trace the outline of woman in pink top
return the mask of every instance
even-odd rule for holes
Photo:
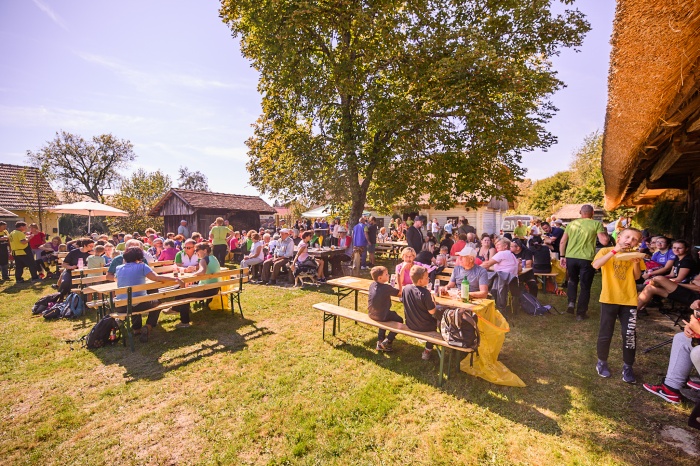
[[[416,252],[412,247],[407,247],[402,250],[401,257],[403,262],[398,264],[395,270],[397,277],[396,283],[400,294],[403,287],[412,283],[410,276],[410,269],[414,264],[414,260],[416,256]]]
[[[165,261],[174,260],[177,253],[178,252],[175,246],[175,242],[171,239],[167,239],[164,243],[164,248],[158,257],[157,261]]]
[[[494,271],[505,271],[517,277],[521,269],[521,266],[520,262],[510,250],[510,240],[503,238],[496,242],[496,254],[490,259],[482,263],[482,267],[489,270],[492,266]]]

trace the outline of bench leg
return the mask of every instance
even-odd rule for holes
[[[440,367],[439,372],[438,387],[442,387],[444,375],[444,364],[445,348],[441,346],[437,345],[435,347],[438,353],[440,360]]]
[[[131,350],[133,353],[135,350],[133,334],[131,326],[131,320],[130,316],[126,316],[128,317],[124,320],[124,327],[126,331],[126,336],[124,340],[124,345],[126,346],[128,339],[128,343]]]
[[[241,304],[241,292],[239,289],[239,291],[236,295],[237,302],[239,309],[240,315],[241,313],[241,318],[244,319],[244,317]],[[233,310],[233,307],[232,308]]]

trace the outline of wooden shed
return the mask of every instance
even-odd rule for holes
[[[187,221],[190,232],[197,231],[207,236],[210,226],[217,217],[222,217],[226,220],[237,230],[259,229],[261,222],[261,216],[267,218],[275,214],[276,210],[258,196],[253,196],[197,191],[173,188],[160,199],[150,212],[151,216],[164,216],[164,232],[175,232],[183,219]]]
[[[653,0],[618,0],[612,40],[612,48],[602,161],[602,170],[605,183],[605,208],[610,211],[620,205],[642,206],[654,204],[670,190],[676,190],[686,200],[687,222],[682,235],[695,244],[700,244],[700,34],[700,5],[695,0],[680,0],[672,2]]]

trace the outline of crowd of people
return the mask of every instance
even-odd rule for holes
[[[555,260],[566,270],[567,311],[579,321],[587,320],[593,279],[598,269],[602,275],[600,326],[598,335],[596,372],[602,377],[611,377],[608,356],[616,324],[620,322],[623,356],[622,379],[630,384],[636,381],[633,369],[636,354],[637,322],[651,304],[663,298],[678,302],[694,311],[681,332],[674,336],[667,376],[661,384],[644,384],[645,389],[673,403],[680,402],[681,390],[699,390],[700,385],[689,379],[691,368],[700,369],[700,274],[691,246],[684,240],[674,240],[632,228],[620,219],[613,234],[609,235],[601,222],[593,219],[593,206],[584,205],[580,212],[581,217],[563,226],[559,219],[533,220],[528,226],[519,221],[513,232],[479,235],[464,217],[441,225],[436,218],[431,221],[420,215],[408,219],[393,218],[387,227],[380,226],[375,217],[362,217],[352,228],[337,217],[329,223],[324,219],[297,220],[289,229],[283,224],[276,228],[236,231],[224,218],[217,218],[206,237],[190,230],[184,219],[176,233],[161,234],[150,228],[143,233],[100,235],[62,242],[60,237],[47,238],[36,225],[18,221],[11,233],[4,222],[0,222],[0,270],[3,280],[9,280],[8,256],[14,256],[16,281],[21,283],[26,269],[34,281],[49,276],[60,252],[67,252],[59,282],[70,289],[70,270],[81,267],[91,268],[110,267],[106,277],[124,287],[157,277],[147,264],[159,260],[171,260],[184,271],[202,274],[216,272],[226,261],[259,270],[258,282],[275,286],[285,268],[315,268],[320,282],[325,280],[323,262],[308,253],[313,245],[330,245],[342,253],[331,256],[334,271],[359,252],[363,269],[370,269],[374,283],[370,291],[370,315],[379,320],[402,321],[401,317],[390,310],[390,296],[403,296],[407,325],[415,330],[435,329],[435,307],[426,291],[445,267],[455,264],[446,289],[458,287],[464,278],[469,279],[469,297],[476,299],[495,294],[493,275],[517,277],[520,289],[536,296],[538,288],[534,273],[550,273]],[[376,245],[385,241],[405,242],[392,285],[388,269],[375,264]],[[394,335],[379,331],[377,346],[379,351],[391,351]],[[144,326],[134,321],[134,329],[143,329],[144,340],[157,322],[158,313],[152,313]],[[188,305],[172,310],[181,316],[180,328],[190,326]],[[427,344],[423,356],[429,359],[431,347]]]

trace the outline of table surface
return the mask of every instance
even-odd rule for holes
[[[395,246],[402,247],[407,247],[408,245],[409,244],[405,241],[384,241],[386,242],[378,243],[376,244],[382,244]]]
[[[116,280],[112,282],[104,283],[88,286],[84,288],[83,292],[87,294],[89,293],[108,294],[112,292],[118,288]],[[178,278],[189,278],[195,275],[192,273],[186,273],[182,272],[184,273],[180,273]],[[173,277],[173,273],[169,272],[171,273],[159,274],[161,276]],[[155,283],[152,280],[146,279],[145,284]],[[169,283],[164,282],[162,287],[171,286],[167,284]]]
[[[486,299],[472,299],[468,304],[459,299],[455,299],[448,297],[441,297],[434,297],[435,302],[438,304],[449,307],[455,307],[468,309],[477,312],[482,307],[494,301]],[[360,291],[368,291],[369,287],[373,280],[347,276],[335,279],[329,280],[325,283],[334,286],[342,287]]]

